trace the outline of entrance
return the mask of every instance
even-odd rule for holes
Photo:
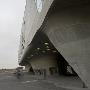
[[[58,62],[57,60],[58,64],[57,62],[58,66],[58,71],[60,75],[71,76],[79,76],[77,74],[69,64],[63,57],[62,55],[58,54],[57,58]]]

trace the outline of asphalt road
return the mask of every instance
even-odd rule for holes
[[[24,77],[20,80],[17,79],[14,75],[10,74],[0,74],[0,90],[68,90],[63,88],[57,87],[52,83],[47,82],[47,81],[42,79],[38,79],[32,76],[28,75],[24,75]]]

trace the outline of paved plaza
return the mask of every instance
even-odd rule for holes
[[[50,77],[52,78],[47,78],[45,79],[42,77],[27,75],[25,74],[22,79],[18,80],[13,74],[0,74],[0,90],[84,90],[79,88],[81,87],[78,88],[80,89],[75,88],[77,89],[73,88],[73,89],[70,88],[66,89],[66,87],[64,87],[65,80],[64,82],[63,79],[61,79],[61,82],[60,81],[59,79],[61,78],[54,78]],[[64,83],[60,84],[62,81]],[[87,90],[87,89],[83,89],[85,90]],[[67,85],[67,80],[66,83]],[[79,84],[80,85],[80,81]]]

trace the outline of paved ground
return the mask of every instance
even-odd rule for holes
[[[67,90],[59,87],[57,87],[52,83],[47,82],[43,80],[39,80],[35,77],[25,75],[23,78],[24,79],[19,80],[14,76],[13,75],[5,74],[0,74],[0,90]]]
[[[24,75],[24,77],[20,80],[17,79],[14,75],[10,74],[0,74],[0,90],[77,90],[75,89],[69,89],[71,88],[66,89],[63,87],[61,87],[59,82],[57,78],[57,81],[56,79],[52,79],[50,78],[44,79],[40,77],[37,77],[28,75]],[[58,83],[55,83],[56,82]]]

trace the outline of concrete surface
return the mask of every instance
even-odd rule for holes
[[[70,89],[66,89],[59,87],[58,87],[52,83],[45,81],[41,79],[36,78],[35,76],[25,75],[24,76],[21,80],[19,80],[12,74],[0,74],[0,90],[68,90]]]
[[[77,77],[71,77],[59,76],[55,76],[43,78],[43,76],[37,76],[33,75],[25,74],[24,75],[20,80],[16,78],[13,74],[0,74],[0,90],[90,90],[90,89],[84,88],[82,88],[82,84],[81,80]]]

